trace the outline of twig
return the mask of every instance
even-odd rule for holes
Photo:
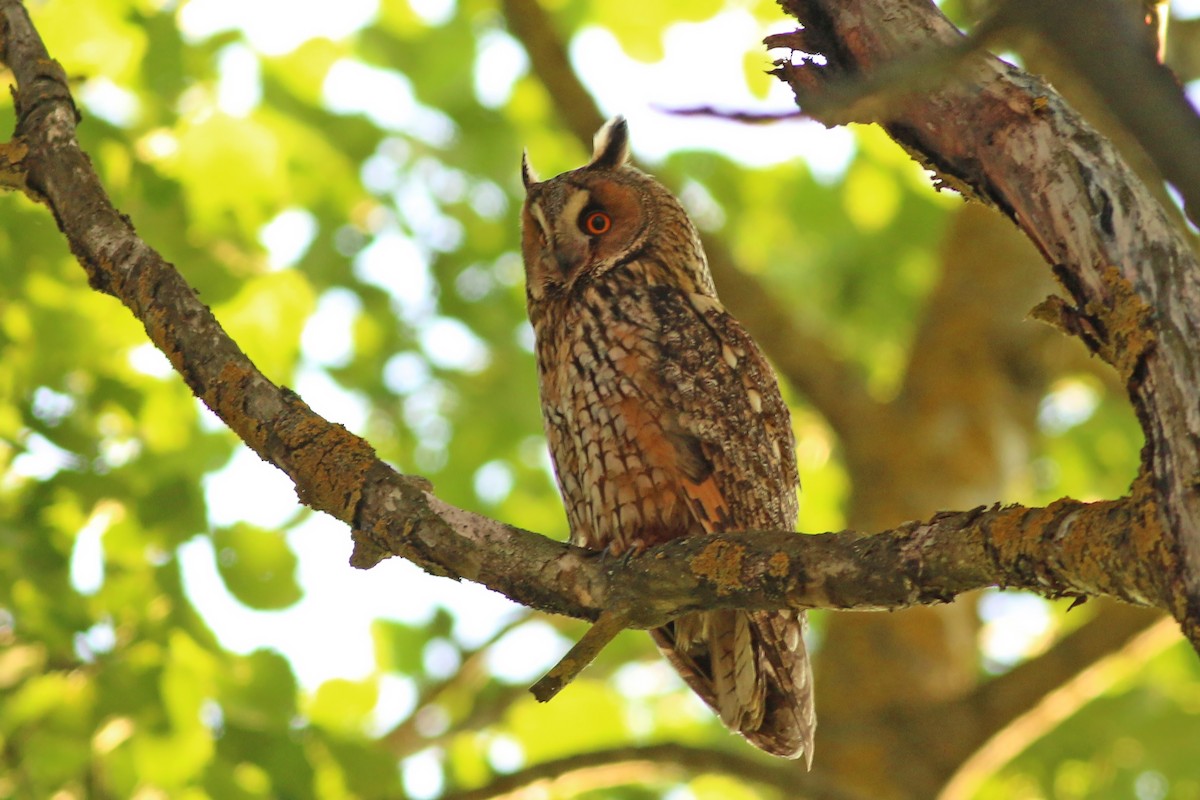
[[[679,108],[661,107],[662,112],[678,116],[691,116],[708,117],[740,122],[750,124],[770,124],[782,121],[790,121],[809,118],[807,114],[798,110],[775,112],[759,112],[724,110],[711,106],[696,106]]]
[[[604,647],[623,630],[628,626],[627,617],[623,614],[604,611],[584,635],[548,673],[531,686],[530,691],[539,702],[548,702],[581,673],[599,654]]]
[[[567,797],[618,786],[674,779],[680,775],[724,774],[761,786],[770,787],[789,800],[867,800],[863,796],[836,786],[817,775],[800,773],[791,762],[778,762],[752,755],[744,755],[715,748],[690,746],[672,743],[661,743],[602,750],[574,755],[533,765],[512,774],[499,776],[483,787],[446,794],[441,800],[517,800],[536,787],[544,789],[556,796]]]

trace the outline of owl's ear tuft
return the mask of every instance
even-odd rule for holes
[[[627,122],[623,116],[618,115],[607,121],[595,135],[593,156],[589,166],[610,169],[615,169],[625,164],[629,158],[629,138]]]
[[[532,185],[539,183],[539,178],[530,163],[527,150],[523,150],[522,154],[521,171],[523,183],[527,192]]]

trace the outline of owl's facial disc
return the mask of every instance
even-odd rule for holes
[[[641,248],[648,222],[639,191],[630,181],[625,169],[599,169],[590,165],[545,181],[528,184],[526,191],[523,244],[530,297],[537,301],[547,296],[573,292],[574,288],[597,278],[614,265],[634,256]]]
[[[590,261],[592,246],[591,238],[580,230],[577,221],[590,202],[590,195],[587,191],[577,190],[568,196],[560,212],[554,218],[554,228],[550,241],[554,256],[565,278],[569,278],[577,272],[582,265]]]
[[[570,282],[583,266],[591,260],[593,243],[593,238],[580,228],[581,218],[590,203],[589,191],[573,187],[566,195],[531,197],[527,203],[528,212],[540,235],[538,245],[546,268],[551,269],[550,264],[556,264],[558,275],[543,275],[544,279],[559,282]]]

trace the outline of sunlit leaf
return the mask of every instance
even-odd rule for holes
[[[239,524],[231,527],[219,529],[212,534],[218,569],[231,593],[247,606],[259,609],[281,609],[291,605],[299,600],[302,594],[295,577],[297,559],[279,532],[265,530],[246,524]]]
[[[415,677],[423,673],[422,662],[424,648],[431,636],[430,631],[423,627],[413,626],[388,620],[375,620],[372,626],[372,635],[375,643],[376,661],[381,669]]]
[[[279,653],[268,650],[258,650],[248,655],[234,659],[231,664],[217,675],[218,696],[227,721],[246,728],[261,730],[282,730],[292,723],[296,710],[296,681],[289,664]]]
[[[565,689],[549,704],[539,704],[529,696],[514,705],[507,714],[505,728],[520,744],[529,762],[534,763],[581,750],[615,745],[628,741],[630,732],[622,713],[619,698],[611,686],[588,680],[577,680]]]
[[[342,734],[362,734],[367,716],[374,707],[378,698],[378,687],[374,681],[353,681],[341,679],[334,679],[322,683],[306,706],[306,713],[313,723]]]

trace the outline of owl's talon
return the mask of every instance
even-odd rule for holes
[[[622,565],[628,564],[630,560],[643,554],[648,546],[644,539],[638,538],[631,541],[620,558]]]
[[[598,551],[600,559],[604,562],[611,560],[618,560],[622,557],[624,550],[616,540],[609,542],[606,546]]]

